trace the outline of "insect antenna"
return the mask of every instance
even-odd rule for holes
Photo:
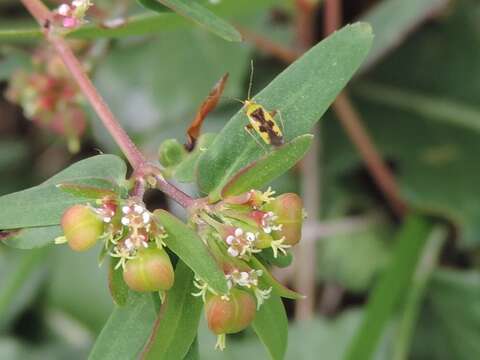
[[[251,98],[251,94],[252,86],[253,82],[254,68],[253,60],[252,59],[250,64],[251,70],[249,84],[247,95],[247,100],[250,100]]]

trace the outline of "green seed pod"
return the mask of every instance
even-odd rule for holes
[[[215,295],[209,298],[207,301],[205,309],[209,329],[214,333],[218,335],[225,334],[230,334],[238,332],[248,327],[255,317],[256,311],[256,302],[254,296],[247,291],[236,289],[232,289],[229,296],[229,300],[224,299],[219,295]]]
[[[282,225],[282,230],[272,232],[275,239],[285,238],[284,244],[293,246],[301,240],[303,220],[304,217],[303,212],[303,201],[297,194],[291,193],[286,193],[279,196],[265,206],[265,210],[273,212],[277,217],[277,222]]]
[[[89,207],[85,205],[75,205],[66,210],[61,219],[61,225],[69,245],[74,251],[85,251],[94,246],[99,237],[104,233],[104,223],[96,213]]]
[[[170,260],[165,250],[156,248],[140,250],[135,258],[127,261],[123,275],[125,281],[131,289],[140,292],[151,292],[155,291],[168,290],[173,286],[174,280],[174,271]]]
[[[158,155],[159,153],[159,160],[162,166],[167,167],[178,165],[188,154],[186,150],[183,145],[179,143],[176,139],[167,139],[160,145]]]

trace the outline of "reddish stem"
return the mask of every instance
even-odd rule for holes
[[[148,164],[144,156],[139,150],[119,123],[83,69],[82,66],[66,42],[61,36],[57,35],[52,27],[52,14],[48,8],[39,0],[21,0],[24,5],[44,30],[45,37],[52,44],[76,82],[94,109],[106,128],[112,136],[134,169],[136,173],[148,175],[154,173],[156,180],[156,186],[182,206],[187,207],[192,204],[193,199],[171,184],[168,183],[161,175],[159,170],[154,166]]]

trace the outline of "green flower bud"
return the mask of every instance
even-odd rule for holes
[[[174,280],[174,271],[169,258],[165,250],[157,248],[148,248],[139,251],[135,258],[127,261],[123,275],[125,281],[129,287],[133,290],[141,292],[151,292],[155,291],[168,290],[173,286]]]
[[[160,145],[158,155],[159,153],[159,160],[162,166],[167,167],[175,166],[181,162],[188,154],[186,150],[183,145],[179,143],[176,139],[167,139]]]
[[[61,225],[69,245],[74,251],[84,251],[94,246],[99,237],[104,233],[104,223],[96,213],[89,207],[85,205],[75,205],[66,210],[61,219]]]
[[[303,221],[304,217],[303,212],[303,201],[297,194],[291,193],[286,193],[279,196],[265,206],[265,211],[272,211],[277,217],[277,223],[282,225],[281,230],[277,230],[272,232],[274,239],[279,239],[285,236],[284,244],[293,246],[299,242],[301,238]]]
[[[215,295],[209,298],[207,301],[205,309],[209,329],[214,333],[218,335],[225,334],[230,334],[238,332],[248,327],[255,317],[256,311],[256,303],[253,295],[246,291],[233,288],[231,291],[228,300],[219,295]]]

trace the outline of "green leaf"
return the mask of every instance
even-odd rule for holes
[[[215,261],[198,235],[186,225],[168,212],[164,210],[155,210],[154,215],[161,225],[166,229],[168,236],[164,240],[167,246],[201,278],[209,284],[209,286],[219,293],[224,294],[228,292],[227,285],[223,271],[220,270]]]
[[[361,20],[371,25],[376,35],[370,52],[361,69],[369,67],[383,56],[390,50],[398,45],[421,21],[444,8],[448,0],[386,0],[381,2],[361,18]]]
[[[280,298],[273,293],[270,298],[262,305],[259,311],[257,311],[256,316],[252,324],[254,330],[268,351],[268,352],[273,360],[284,360],[288,339],[288,322],[283,304]]]
[[[126,305],[128,300],[129,294],[129,287],[125,282],[123,278],[123,273],[122,268],[114,269],[118,261],[119,260],[111,258],[109,263],[109,269],[108,282],[110,293],[115,304],[120,307]]]
[[[434,273],[427,290],[427,297],[422,308],[421,319],[414,337],[415,341],[414,352],[412,358],[428,358],[445,360],[452,359],[466,360],[479,357],[480,351],[480,344],[478,337],[480,326],[480,307],[478,299],[480,298],[480,270],[466,270],[441,269]]]
[[[4,329],[13,318],[26,306],[30,303],[37,292],[40,289],[45,277],[45,260],[48,253],[46,249],[37,249],[28,252],[14,251],[7,251],[0,254],[0,329]]]
[[[196,1],[178,0],[143,0],[142,2],[146,3],[146,2],[150,3],[149,8],[152,10],[158,11],[158,7],[154,6],[155,2],[160,3],[176,12],[180,15],[194,22],[222,38],[228,41],[241,41],[241,36],[235,28],[222,19],[217,17],[216,15]]]
[[[104,183],[106,188],[102,188],[91,186],[79,184],[71,183],[66,183],[68,182],[58,184],[57,187],[58,188],[66,193],[70,194],[77,197],[84,198],[88,198],[99,199],[107,196],[112,197],[118,194],[114,191],[107,188],[112,186],[112,184],[110,181],[99,179],[99,183]]]
[[[199,360],[200,358],[199,345],[198,340],[196,337],[195,339],[186,355],[183,360]]]
[[[154,308],[152,297],[148,294],[142,294],[131,291],[127,304],[121,308],[117,307],[112,313],[97,339],[89,356],[89,360],[101,360],[136,359],[140,353],[148,337],[152,330],[156,315]]]
[[[109,183],[107,190],[114,191],[118,183],[124,181],[126,173],[125,163],[118,157],[110,155],[100,155],[77,162],[38,186],[0,197],[0,229],[13,229],[27,227],[35,227],[59,224],[63,213],[68,207],[81,202],[91,202],[97,199],[87,194],[81,199],[66,193],[56,186],[65,182],[97,187],[103,187]]]
[[[172,289],[168,291],[166,301],[163,305],[155,326],[153,337],[145,354],[144,359],[160,360],[179,359],[183,359],[187,354],[191,346],[195,339],[203,305],[201,299],[191,294],[197,290],[193,284],[194,274],[185,263],[179,261],[175,270],[175,283]]]
[[[177,181],[182,182],[194,182],[195,180],[197,169],[197,164],[201,154],[206,151],[213,141],[216,135],[212,133],[205,133],[200,136],[198,140],[197,144],[194,150],[190,153],[187,156],[183,161],[176,166],[174,170],[172,175]]]
[[[221,197],[241,194],[252,189],[260,189],[273,180],[281,175],[288,170],[300,160],[305,154],[309,148],[313,139],[313,135],[306,134],[298,137],[269,153],[263,157],[242,169],[230,179],[227,177],[220,181],[220,186],[228,181],[221,190]],[[219,196],[215,190],[209,195],[212,200],[218,200]]]
[[[294,291],[289,289],[275,279],[271,273],[268,270],[260,261],[255,258],[257,257],[252,257],[249,263],[254,269],[259,269],[263,271],[262,277],[261,278],[263,283],[267,285],[272,287],[273,291],[279,296],[291,299],[298,300],[306,297]]]
[[[161,13],[170,11],[171,10],[167,7],[159,3],[158,1],[154,0],[137,0],[137,4],[138,3],[143,7],[150,10]]]
[[[375,351],[383,331],[396,306],[409,287],[412,280],[413,273],[432,226],[428,222],[417,215],[410,215],[396,239],[396,246],[393,253],[393,257],[391,262],[382,275],[370,296],[362,323],[347,350],[346,359],[370,359]]]
[[[20,249],[33,249],[43,247],[52,244],[57,237],[61,236],[63,232],[60,226],[49,226],[45,227],[33,227],[16,230],[10,231],[12,232],[7,232],[7,236],[2,240],[4,244],[10,247]]]
[[[280,111],[284,125],[284,134],[287,141],[309,132],[353,75],[366,56],[371,45],[373,36],[369,24],[358,23],[343,28],[312,48],[304,55],[285,70],[253,99],[258,103],[263,105],[266,109]],[[226,177],[230,177],[240,169],[248,165],[263,155],[263,149],[258,144],[244,129],[248,121],[242,110],[233,117],[216,138],[213,145],[200,157],[198,182],[202,192],[209,193],[218,187]]]
[[[411,358],[411,344],[415,334],[415,328],[424,303],[424,298],[427,291],[427,287],[438,264],[439,257],[448,234],[448,229],[443,225],[437,225],[432,231],[422,253],[421,258],[416,268],[411,287],[408,290],[402,312],[395,340],[392,359],[397,360],[401,360]]]

